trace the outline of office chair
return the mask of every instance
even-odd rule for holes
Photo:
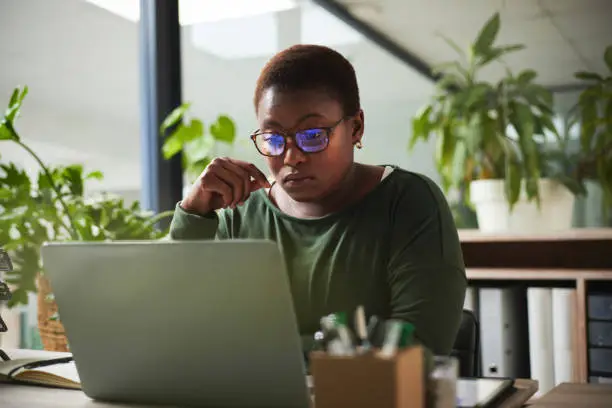
[[[480,330],[477,318],[473,312],[468,310],[463,310],[461,324],[452,350],[451,355],[458,359],[459,365],[459,377],[477,377],[481,376],[480,345]]]

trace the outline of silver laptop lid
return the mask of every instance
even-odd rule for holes
[[[305,379],[300,340],[286,272],[279,249],[273,241],[173,241],[94,243],[51,243],[42,248],[44,268],[49,277],[85,393],[94,399],[160,404],[226,407],[308,407],[309,399]]]

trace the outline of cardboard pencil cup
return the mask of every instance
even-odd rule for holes
[[[314,385],[314,408],[425,408],[424,354],[421,346],[413,346],[398,351],[393,357],[387,358],[377,356],[376,351],[364,355],[348,356],[331,356],[324,352],[312,352],[310,358],[310,368]]]

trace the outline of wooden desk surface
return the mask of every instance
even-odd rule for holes
[[[568,383],[563,383],[556,387],[552,390],[529,405],[529,408],[580,408],[584,407],[593,408],[608,408],[612,407],[612,384],[590,384]]]

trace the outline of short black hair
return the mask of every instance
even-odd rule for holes
[[[259,102],[265,90],[274,87],[282,91],[298,91],[316,89],[326,92],[341,104],[345,115],[354,115],[360,110],[359,90],[353,66],[342,54],[326,46],[301,44],[292,46],[274,55],[263,68],[257,81],[254,97],[255,110],[257,111]]]

